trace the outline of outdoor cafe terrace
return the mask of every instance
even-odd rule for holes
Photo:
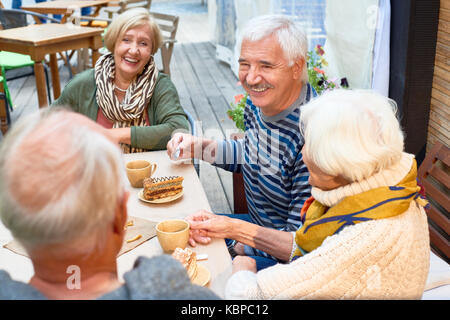
[[[177,88],[182,106],[192,115],[205,134],[212,134],[219,139],[223,138],[236,130],[234,124],[228,117],[226,111],[236,95],[242,89],[236,85],[238,80],[227,64],[219,61],[215,58],[215,48],[211,42],[206,40],[209,36],[207,25],[206,9],[202,14],[186,14],[182,12],[176,38],[177,39],[170,66],[172,80]],[[204,187],[209,202],[214,212],[233,212],[232,177],[231,173],[218,169],[207,164],[200,163],[200,179]],[[9,87],[14,105],[14,110],[11,114],[13,124],[22,115],[38,109],[38,102],[35,79],[33,75],[7,82]],[[69,81],[69,69],[59,60],[59,67],[61,90]],[[72,65],[76,67],[77,59],[75,55],[71,60]],[[161,56],[156,54],[157,63],[161,66]],[[14,70],[9,73],[23,73],[23,70]]]
[[[388,58],[384,81],[386,93],[398,103],[402,124],[406,133],[406,151],[415,154],[419,165],[423,162],[430,172],[438,158],[430,160],[434,153],[438,153],[439,160],[448,167],[449,117],[448,109],[450,93],[449,81],[450,33],[450,6],[448,1],[441,0],[437,8],[439,26],[432,30],[432,26],[416,23],[420,27],[431,29],[426,32],[410,32],[414,36],[408,37],[400,31],[415,27],[414,17],[422,21],[431,21],[432,9],[428,12],[425,8],[436,8],[434,0],[434,7],[424,1],[412,0],[418,7],[403,5],[399,2],[379,1],[385,4],[390,2],[390,37],[397,40],[387,44]],[[207,4],[216,4],[219,10],[227,10],[227,2],[195,0],[153,0],[151,11],[180,16],[179,23],[170,65],[170,77],[177,89],[182,107],[194,118],[197,134],[214,139],[229,139],[232,134],[238,132],[235,123],[227,114],[231,103],[235,103],[235,96],[244,93],[235,74],[236,67],[234,45],[224,49],[216,39],[224,34],[224,40],[234,39],[235,34],[226,29],[228,17],[216,15],[217,30],[211,30],[211,17]],[[191,165],[188,170],[181,166],[174,170],[191,178],[184,182],[192,188],[184,193],[184,206],[174,207],[170,214],[178,215],[187,208],[183,215],[189,214],[203,206],[215,213],[243,213],[238,206],[243,198],[236,202],[235,195],[245,196],[241,182],[241,190],[237,192],[236,177],[231,173],[200,161],[196,175]],[[7,82],[14,106],[10,114],[12,126],[21,117],[37,110],[42,101],[43,86],[32,73]],[[438,229],[443,225],[447,235],[430,232],[430,243],[438,242],[438,249],[447,254],[447,264],[439,258],[430,272],[429,281],[433,280],[440,285],[430,289],[440,289],[424,295],[423,299],[449,299],[448,238],[449,222],[448,211],[437,220]],[[218,254],[215,263],[225,270],[215,270],[212,276],[212,289],[222,292],[230,271],[231,261],[224,243],[215,243],[216,247],[209,247],[208,255]],[[61,60],[57,60],[57,72],[61,91],[70,80],[72,72],[79,72],[88,66],[79,64],[80,56],[87,54],[77,50],[70,60],[71,69]],[[323,27],[323,15],[320,25],[309,24],[308,36],[312,33],[308,49],[316,48],[317,43],[324,44],[325,35],[316,33]],[[165,174],[170,175],[171,163],[165,152],[154,152],[159,167]],[[444,196],[439,193],[441,203],[448,207],[448,171],[437,168],[434,173],[438,172],[438,180],[447,183]],[[296,1],[273,0],[272,3],[292,3],[292,16],[297,4],[309,2],[314,10],[328,2],[320,0]],[[149,211],[138,199],[136,189],[130,207],[144,217]],[[129,154],[124,156],[125,161],[140,159],[150,154]],[[162,220],[167,213],[163,206],[155,210],[156,216]],[[121,269],[131,268],[133,259],[124,257]],[[25,70],[9,70],[8,78],[23,74]],[[155,57],[158,67],[163,68],[163,59],[159,51]],[[11,8],[11,0],[0,0],[5,8]],[[35,5],[34,0],[22,0],[25,5]],[[54,67],[55,63],[46,56],[48,66]],[[93,58],[100,53],[95,48],[91,53]],[[434,67],[434,73],[428,74],[424,71]],[[135,254],[145,251],[146,247],[135,250]],[[431,47],[436,48],[435,54],[429,55]],[[49,80],[50,92],[56,89]],[[149,241],[147,248],[155,249]],[[365,73],[355,67],[360,75]],[[8,252],[12,259],[19,259]],[[46,80],[41,73],[42,83]],[[195,201],[197,196],[203,201]],[[3,137],[0,130],[0,143]],[[187,197],[188,192],[195,196]],[[104,11],[100,16],[106,18]],[[404,11],[410,13],[409,19]],[[445,283],[439,278],[445,277]]]

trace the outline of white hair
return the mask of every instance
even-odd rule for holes
[[[398,120],[396,116],[397,107],[394,101],[371,91],[365,90],[355,90],[337,89],[325,93],[301,108],[300,127],[305,140],[305,147],[308,158],[323,172],[330,175],[343,177],[351,182],[364,180],[379,171],[389,167],[399,162],[404,148],[404,137]]]
[[[245,26],[241,33],[241,40],[258,41],[272,35],[275,35],[284,53],[285,57],[288,61],[288,66],[292,66],[296,60],[300,58],[303,60],[302,80],[305,84],[308,80],[307,63],[307,57],[308,43],[306,34],[300,25],[293,20],[289,16],[281,15],[263,15],[251,19]]]
[[[105,230],[112,222],[115,216],[116,209],[124,195],[125,182],[120,149],[100,133],[93,130],[79,121],[74,121],[69,111],[59,108],[46,109],[21,118],[9,131],[0,147],[0,217],[4,225],[12,232],[13,236],[29,250],[47,245],[58,244],[95,238],[81,249],[85,254],[102,247]]]

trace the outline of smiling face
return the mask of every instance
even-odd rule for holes
[[[299,96],[301,91],[302,85],[301,79],[302,63],[301,59],[294,61],[294,65],[290,66],[278,41],[273,34],[260,40],[256,41],[243,40],[241,48],[241,54],[239,60],[239,78],[244,88],[249,94],[253,104],[259,107],[265,115],[270,116],[276,115],[294,103]]]
[[[149,61],[151,57],[152,47],[151,35],[152,35],[149,25],[145,24],[127,30],[116,42],[114,50],[114,58],[116,69],[116,76],[120,82],[131,82],[142,72],[145,66]]]

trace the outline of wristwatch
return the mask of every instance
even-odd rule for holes
[[[228,246],[228,250],[231,257],[233,258],[237,256],[238,255],[236,251],[235,250],[236,240],[233,240],[231,244]]]

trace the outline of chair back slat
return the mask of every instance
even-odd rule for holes
[[[430,236],[430,241],[432,250],[435,254],[439,256],[448,263],[450,264],[450,245],[448,240],[439,232],[435,229],[433,228],[429,228]]]
[[[114,15],[123,13],[125,11],[129,9],[142,7],[143,8],[147,8],[145,9],[150,10],[152,2],[152,0],[121,0],[117,2],[110,2],[108,6],[109,7],[104,10],[108,13],[108,18],[112,19]]]
[[[438,203],[441,206],[447,211],[450,211],[450,206],[448,193],[448,189],[447,187],[447,192],[440,186],[436,183],[437,179],[429,178],[433,176],[428,176],[426,180],[424,179],[421,183],[425,190],[427,197]]]
[[[153,0],[127,0],[123,2],[127,3],[126,4],[126,9],[141,7],[145,8],[150,9],[152,1]]]
[[[162,45],[160,49],[162,60],[163,67],[161,71],[165,73],[170,76],[170,63],[174,49],[174,45],[176,41],[176,35],[178,28],[179,20],[179,16],[172,15],[153,12],[151,12],[152,17],[154,18],[160,29],[164,40]]]
[[[450,176],[443,171],[443,169],[437,166],[432,166],[428,174],[437,180],[441,183],[448,189],[450,188]]]
[[[439,226],[445,233],[450,234],[450,224],[447,223],[448,218],[439,210],[436,207],[436,205],[431,205],[427,212],[427,214],[430,219],[431,220],[435,222],[437,226]]]
[[[17,9],[0,9],[0,23],[3,29],[9,29],[21,27],[24,27],[36,21],[61,23],[58,19],[50,17],[37,13],[25,10]]]
[[[165,31],[171,33],[175,31],[177,29],[173,26],[166,25],[162,24],[159,24],[159,26],[160,30],[164,32]]]

